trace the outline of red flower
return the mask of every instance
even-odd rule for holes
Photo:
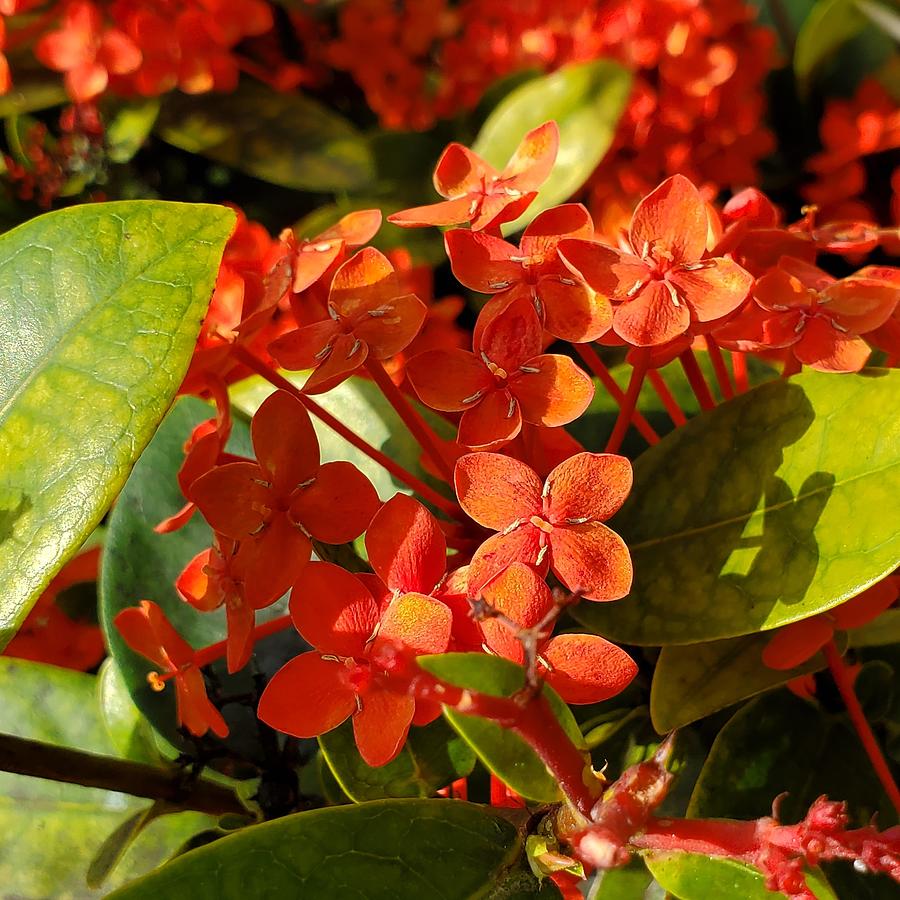
[[[613,329],[622,339],[635,346],[652,346],[665,343],[686,333],[693,323],[703,323],[719,319],[736,309],[745,299],[752,284],[752,277],[734,261],[726,258],[704,258],[709,225],[706,206],[698,190],[684,176],[672,176],[639,203],[633,217],[629,239],[631,253],[583,240],[565,240],[559,247],[560,256],[595,290],[619,303],[613,314]]]
[[[499,228],[501,224],[518,218],[537,196],[538,189],[550,174],[558,152],[559,136],[557,123],[550,121],[534,129],[525,136],[503,171],[499,172],[470,150],[459,143],[450,143],[441,156],[434,172],[434,187],[447,201],[407,210],[388,216],[388,222],[407,227],[469,224],[474,231]]]
[[[460,229],[449,231],[445,236],[446,249],[455,276],[465,286],[477,291],[496,295],[481,313],[490,319],[514,300],[524,296],[530,299],[544,327],[557,338],[574,342],[593,341],[607,332],[612,324],[612,310],[608,299],[596,293],[570,271],[559,258],[558,245],[563,239],[592,239],[594,231],[590,215],[582,204],[567,204],[541,212],[525,229],[518,248],[496,236]]]
[[[403,293],[396,274],[388,259],[374,248],[365,248],[341,265],[334,277],[328,299],[329,318],[300,328],[283,336],[272,343],[268,349],[279,364],[290,370],[315,369],[303,388],[308,393],[322,393],[341,383],[363,364],[370,352],[375,359],[383,360],[403,350],[419,332],[426,315],[426,307],[414,294]]]
[[[245,598],[256,610],[274,601],[288,589],[310,557],[313,539],[335,545],[355,539],[365,530],[378,506],[377,493],[367,478],[352,464],[342,461],[320,464],[319,442],[303,404],[286,392],[279,390],[266,399],[252,419],[251,438],[258,462],[236,462],[218,466],[194,482],[191,489],[193,499],[215,532],[237,541],[249,542],[245,566]]]
[[[208,699],[202,673],[194,662],[195,652],[171,625],[160,607],[151,601],[142,600],[140,606],[126,609],[117,614],[113,622],[129,647],[158,666],[163,674],[153,673],[147,678],[156,690],[163,690],[163,681],[173,678],[175,683],[178,725],[186,727],[194,736],[202,736],[209,730],[220,737],[227,737],[229,730],[221,714]]]
[[[579,417],[590,404],[594,392],[592,380],[567,356],[542,353],[542,330],[529,297],[519,296],[483,330],[476,353],[458,349],[428,351],[408,361],[407,372],[410,382],[423,402],[434,409],[463,412],[459,427],[459,444],[479,449],[495,449],[509,442],[520,433],[523,420],[536,425],[561,426]]]
[[[474,593],[512,562],[519,561],[543,570],[548,565],[565,586],[590,600],[605,601],[622,598],[631,590],[632,566],[627,546],[617,534],[601,523],[620,509],[632,485],[632,471],[628,459],[611,454],[580,453],[553,468],[543,485],[534,471],[523,463],[495,453],[474,453],[461,457],[456,466],[455,485],[461,506],[477,523],[499,532],[487,540],[474,555],[469,572],[469,588]]]
[[[361,755],[368,765],[379,766],[391,761],[402,747],[416,711],[413,697],[387,689],[378,676],[385,673],[378,656],[385,647],[401,646],[416,654],[444,652],[450,639],[451,618],[448,608],[438,601],[421,593],[409,592],[394,599],[380,618],[375,598],[359,578],[330,563],[312,562],[304,569],[291,594],[290,611],[298,632],[317,649],[297,656],[277,672],[264,691],[258,707],[258,717],[277,730],[299,737],[315,737],[336,727],[352,715],[354,735]]]
[[[539,671],[567,703],[580,704],[600,702],[618,694],[628,685],[637,673],[637,666],[624,651],[599,636],[582,634],[563,634],[552,637],[548,635],[537,644]],[[481,596],[492,607],[523,629],[533,628],[541,622],[554,605],[551,593],[543,579],[530,567],[518,562],[514,562],[482,588]],[[519,664],[525,662],[522,643],[507,624],[495,618],[486,618],[481,623],[485,646],[493,652]]]

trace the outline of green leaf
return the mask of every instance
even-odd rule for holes
[[[605,155],[611,144],[620,118],[631,91],[632,77],[627,69],[609,59],[566,66],[551,74],[531,80],[510,92],[487,118],[472,149],[496,168],[505,166],[526,133],[548,120],[556,120],[560,130],[560,147],[555,167],[534,202],[522,217],[502,229],[508,234],[520,230],[541,211],[568,200],[584,183]]]
[[[624,866],[597,873],[596,881],[588,896],[590,900],[643,900],[650,897],[650,890],[653,880],[644,863],[640,858],[632,858],[631,862]]]
[[[650,705],[653,723],[658,732],[664,733],[681,727],[748,698],[784,684],[793,678],[826,668],[826,662],[822,653],[818,653],[805,663],[792,669],[780,671],[768,668],[762,662],[762,652],[772,637],[768,632],[684,646],[664,647],[659,656],[652,681]],[[846,647],[846,638],[841,634],[838,639],[840,648]]]
[[[850,647],[869,647],[900,643],[900,609],[892,609],[883,613],[875,620],[862,627],[848,632]]]
[[[452,726],[472,747],[486,766],[516,792],[530,799],[542,802],[553,802],[562,798],[559,786],[532,748],[519,736],[489,720],[461,714],[445,706],[444,714]],[[422,668],[448,683],[492,696],[509,697],[524,686],[524,668],[505,659],[480,653],[448,653],[440,655],[422,656],[417,661]],[[554,690],[545,684],[542,690],[566,733],[577,746],[584,746],[582,735],[570,709]]]
[[[798,86],[803,94],[809,90],[813,76],[823,63],[829,58],[844,44],[861,32],[867,23],[867,18],[860,10],[855,0],[819,0],[803,23],[797,35],[794,52],[793,67]]]
[[[810,372],[791,379],[764,384],[689,422],[637,458],[632,496],[610,524],[628,542],[634,564],[634,583],[629,597],[612,604],[580,604],[574,615],[592,630],[620,642],[642,645],[690,644],[767,630],[823,612],[851,598],[892,571],[900,562],[900,506],[893,501],[900,491],[900,372],[874,369],[854,376]]]
[[[38,217],[0,237],[0,317],[5,324],[0,341],[0,581],[5,586],[0,605],[0,649],[9,640],[44,587],[100,521],[168,406],[186,370],[213,287],[224,245],[234,224],[234,213],[222,207],[143,201],[78,206]]]
[[[424,728],[413,728],[399,756],[382,767],[369,767],[359,755],[353,735],[352,725],[349,721],[318,738],[325,759],[341,787],[351,799],[357,802],[386,798],[430,797],[439,789],[471,773],[476,761],[474,751],[441,718]]]
[[[314,810],[255,826],[179,857],[157,872],[111,895],[110,900],[221,900],[224,896],[331,898],[356,896],[372,900],[418,900],[423,897],[470,898],[487,896],[521,854],[522,838],[513,824],[493,810],[458,801],[434,800],[384,800],[363,804]]]
[[[92,888],[98,888],[105,882],[130,847],[144,830],[152,821],[165,813],[168,807],[164,801],[157,801],[129,816],[106,838],[89,864],[86,876],[87,885]]]
[[[900,15],[896,3],[881,3],[874,0],[856,0],[856,5],[869,20],[896,41],[900,42]]]
[[[141,148],[153,129],[159,115],[161,104],[159,98],[143,98],[138,100],[120,104],[109,121],[106,130],[107,155],[112,162],[122,164],[129,162]]]
[[[3,850],[0,854],[0,878],[4,896],[35,900],[52,897],[93,898],[103,894],[86,888],[85,877],[90,863],[107,837],[126,819],[146,807],[147,802],[120,793],[7,774],[0,772],[0,829],[3,835]],[[47,665],[0,657],[0,728],[2,732],[88,752],[117,755],[101,721],[94,698],[96,688],[94,676]],[[155,822],[132,844],[110,877],[110,884],[116,887],[159,864],[191,835],[213,824],[213,817],[185,811]]]
[[[67,101],[68,96],[58,74],[42,70],[23,72],[19,66],[15,67],[15,81],[10,91],[0,97],[0,119],[61,105]]]
[[[733,860],[689,853],[667,853],[663,854],[649,854],[644,858],[648,868],[658,883],[679,900],[709,900],[713,898],[733,898],[743,900],[787,900],[783,893],[769,891],[766,887],[763,875],[755,869]],[[807,885],[818,900],[839,900],[820,871],[806,874]]]
[[[116,662],[111,656],[102,663],[96,679],[99,710],[108,735],[118,754],[124,758],[147,763],[160,763],[161,756],[154,742],[152,730],[129,694],[127,684]]]
[[[157,128],[159,135],[167,142],[186,151],[199,154],[263,180],[283,187],[321,192],[361,190],[368,186],[375,174],[371,152],[364,138],[348,120],[314,100],[296,92],[280,93],[244,78],[237,91],[226,94],[208,94],[201,97],[173,94],[166,98]]]

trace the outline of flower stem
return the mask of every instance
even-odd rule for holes
[[[236,358],[249,368],[267,380],[274,386],[290,393],[302,403],[309,412],[334,431],[350,444],[380,465],[394,477],[447,515],[461,522],[468,521],[458,505],[444,497],[426,483],[357,435],[334,416],[302,392],[299,388],[238,344],[232,348]]]
[[[711,335],[707,335],[706,340],[708,352],[710,357],[718,384],[724,400],[732,399],[735,394],[727,368],[720,348]]]
[[[731,351],[730,354],[737,393],[745,393],[749,388],[749,381],[746,354],[736,351]]]
[[[689,348],[680,354],[679,359],[689,383],[702,410],[710,410],[715,408],[716,404],[692,349]]]
[[[824,653],[833,679],[843,700],[849,716],[875,772],[893,805],[896,811],[900,814],[900,791],[874,735],[853,687],[848,671],[833,640],[824,646]]]
[[[439,439],[428,424],[409,402],[402,392],[395,385],[379,360],[368,357],[365,363],[365,367],[388,401],[403,421],[423,450],[427,454],[449,484],[453,484],[453,472],[440,448]]]
[[[620,405],[620,412],[606,446],[605,452],[614,453],[618,451],[624,438],[636,406],[649,362],[649,351],[638,351],[635,356],[633,368],[627,390]]]
[[[650,383],[666,410],[673,423],[676,427],[680,427],[687,423],[686,416],[669,388],[667,383],[657,369],[649,369],[647,376]]]
[[[624,400],[625,393],[616,382],[606,366],[590,344],[574,344],[573,346],[585,363],[620,407]],[[653,445],[659,442],[660,437],[639,410],[635,409],[631,419],[632,423],[649,445]]]

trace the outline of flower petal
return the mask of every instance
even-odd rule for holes
[[[626,499],[632,487],[633,475],[631,463],[627,458],[614,454],[582,452],[566,460],[553,469],[547,479],[548,517],[553,524],[563,524],[570,520],[605,521],[618,511]]]
[[[253,633],[255,622],[255,612],[248,602],[238,600],[226,602],[225,606],[227,627],[226,656],[227,669],[229,673],[237,672],[246,665],[253,651],[254,645]]]
[[[294,260],[294,268],[292,288],[293,293],[300,293],[311,288],[328,271],[329,267],[339,259],[344,249],[344,243],[338,239],[327,240],[321,239],[302,243],[298,248]]]
[[[392,214],[387,217],[388,221],[398,226],[406,227],[450,226],[469,222],[477,206],[477,199],[467,195],[456,199],[415,207]]]
[[[304,384],[303,392],[311,395],[327,392],[343,382],[365,362],[369,352],[369,348],[366,342],[348,334],[341,334],[333,340],[327,355],[316,363],[316,367]]]
[[[625,299],[632,290],[649,279],[652,273],[650,269],[644,261],[635,255],[587,240],[577,239],[567,239],[560,243],[558,250],[560,258],[569,269],[580,277],[595,291],[606,297],[617,299]]]
[[[594,387],[590,377],[567,356],[547,354],[527,360],[516,377],[510,379],[509,390],[518,401],[523,419],[532,424],[539,424],[552,427],[568,424],[583,414],[590,404],[594,394]]]
[[[193,482],[191,490],[193,500],[214,531],[237,540],[246,538],[258,530],[263,523],[265,511],[272,502],[272,492],[265,484],[265,475],[257,464],[248,462],[236,462],[216,467]]]
[[[467,229],[455,229],[445,233],[444,242],[454,276],[465,286],[482,293],[497,293],[524,279],[524,272],[521,262],[512,262],[512,257],[519,256],[519,250],[512,244],[498,237],[481,232],[474,232]]]
[[[280,732],[302,738],[316,737],[336,727],[356,710],[355,693],[346,681],[347,668],[339,661],[324,658],[315,651],[301,654],[290,661],[275,674],[263,692],[256,711],[259,719]]]
[[[467,409],[484,393],[494,387],[495,379],[482,361],[469,351],[454,348],[429,350],[410,359],[406,365],[406,372],[412,386],[423,403],[433,409],[448,411],[459,411]]]
[[[458,431],[458,441],[461,445],[478,450],[498,450],[519,434],[522,424],[521,412],[518,403],[508,390],[496,390],[490,392],[466,410],[460,420]]]
[[[331,544],[339,544],[353,540],[365,531],[379,506],[378,495],[368,478],[350,462],[336,461],[321,466],[313,483],[303,489],[291,504],[289,516],[292,521],[302,525],[313,538]]]
[[[681,175],[676,175],[667,179],[640,202],[634,212],[630,232],[630,240],[635,252],[664,264],[694,263],[698,261],[705,251],[708,231],[708,220],[706,206],[698,190],[688,179]]]
[[[372,239],[381,227],[382,219],[382,212],[377,209],[356,210],[345,215],[334,225],[317,236],[316,241],[342,240],[346,245],[353,247],[363,245]]]
[[[375,767],[387,764],[397,756],[405,742],[415,710],[415,702],[412,697],[383,690],[373,690],[362,696],[362,708],[353,718],[353,727],[356,744],[362,758],[369,765]]]
[[[638,671],[637,665],[624,650],[596,635],[576,634],[562,634],[552,638],[540,651],[540,657],[548,664],[549,672],[545,678],[567,703],[578,704],[597,703],[619,694],[631,682]]]
[[[860,371],[865,365],[871,352],[870,346],[861,338],[845,335],[832,325],[829,321],[819,317],[809,319],[799,341],[793,345],[793,353],[800,362],[819,371],[848,373]]]
[[[462,194],[478,193],[482,190],[486,179],[499,173],[471,150],[458,142],[453,142],[447,146],[440,156],[435,169],[433,179],[434,187],[440,195],[449,198],[455,198]]]
[[[694,269],[680,268],[669,273],[668,281],[675,286],[679,294],[688,304],[697,320],[701,322],[707,322],[724,317],[739,307],[747,297],[754,282],[753,276],[730,259],[719,258],[704,261],[701,268]]]
[[[378,609],[372,594],[358,578],[336,565],[319,561],[312,561],[302,571],[296,581],[291,594],[289,606],[293,623],[304,639],[321,653],[345,657],[362,657],[378,623]]]
[[[501,573],[482,587],[481,597],[494,608],[523,629],[531,628],[538,624],[553,606],[553,597],[543,578],[531,567],[519,562],[513,562]],[[520,664],[524,660],[523,644],[507,624],[494,618],[487,618],[480,622],[486,645],[495,653]]]
[[[340,325],[334,320],[330,318],[288,332],[269,344],[268,350],[279,366],[290,371],[300,371],[314,368],[320,364],[323,350],[340,335]]]
[[[542,484],[532,469],[523,463],[505,456],[493,453],[472,453],[463,456],[457,461],[454,480],[456,492],[463,509],[478,523],[494,530],[502,530],[515,520],[541,512],[541,496]]]
[[[545,313],[544,326],[554,337],[574,343],[584,343],[594,341],[608,332],[612,326],[613,314],[612,305],[607,297],[598,293],[586,284],[570,276],[553,274],[539,279],[535,291]]]
[[[377,359],[385,359],[405,349],[416,337],[424,324],[427,314],[427,309],[420,299],[413,294],[401,294],[379,304],[376,308],[368,310],[364,317],[355,319],[354,336],[367,343],[372,356]]]
[[[436,519],[420,502],[405,494],[397,494],[383,505],[368,525],[365,542],[369,561],[377,576],[392,590],[430,594],[442,579],[446,569],[446,540]]]
[[[559,148],[559,130],[556,122],[551,120],[531,130],[525,135],[501,174],[501,180],[508,182],[509,186],[521,192],[535,191],[540,188],[549,176],[555,163]]]
[[[251,424],[251,440],[260,467],[271,484],[276,495],[285,497],[299,484],[315,475],[319,467],[320,457],[318,441],[308,413],[302,403],[286,391],[278,390],[265,399],[254,415]]]
[[[238,554],[238,567],[243,571],[244,591],[247,602],[255,609],[264,608],[277,600],[287,592],[311,557],[312,547],[309,538],[289,520],[288,516],[280,513],[254,540],[242,542]]]
[[[638,347],[660,345],[680,336],[689,328],[691,319],[689,307],[683,302],[677,303],[663,281],[651,281],[633,298],[621,304],[613,311],[613,327],[616,333],[629,343]]]
[[[834,628],[826,615],[817,615],[810,618],[789,624],[777,630],[762,652],[762,661],[769,669],[782,670],[792,669],[806,661],[832,639]]]
[[[372,649],[373,658],[377,656],[385,645],[399,645],[416,654],[442,653],[446,650],[450,640],[452,621],[452,615],[449,608],[438,599],[419,593],[411,592],[393,599],[382,616],[379,630]]]
[[[207,570],[210,565],[212,555],[215,551],[211,548],[207,548],[196,555],[185,567],[176,580],[175,585],[177,591],[181,598],[198,610],[206,612],[216,608],[223,602],[224,597],[214,580],[210,579]]]
[[[475,347],[476,352],[484,359],[510,374],[524,362],[540,354],[543,346],[543,328],[530,296],[523,293],[517,296],[500,312],[493,316],[480,334],[479,342]]]
[[[579,591],[586,600],[601,601],[616,600],[627,595],[631,587],[633,572],[631,558],[627,547],[620,536],[604,525],[596,522],[590,522],[579,525],[556,526],[550,536],[550,566],[566,587],[573,591]]]
[[[885,267],[869,266],[829,287],[823,292],[820,302],[827,305],[827,311],[854,334],[864,334],[879,327],[889,320],[900,300],[900,269]]]
[[[541,566],[537,563],[541,548],[539,530],[528,523],[505,534],[501,532],[487,539],[476,551],[467,570],[467,588],[469,596],[475,597],[479,596],[485,584],[515,562],[523,563],[543,573],[547,568],[546,557]]]
[[[579,203],[569,203],[550,208],[538,214],[525,229],[520,244],[520,254],[530,258],[538,258],[548,263],[555,255],[559,241],[566,239],[589,239],[593,237],[594,227],[590,214],[585,206]]]
[[[178,723],[197,737],[203,736],[210,730],[220,738],[226,737],[229,732],[227,724],[219,711],[208,698],[202,674],[196,667],[192,666],[175,676],[176,702]]]
[[[900,583],[900,579],[893,577],[888,577],[877,583],[850,600],[830,610],[828,614],[832,619],[836,628],[844,630],[862,627],[870,622],[887,609],[897,600]]]

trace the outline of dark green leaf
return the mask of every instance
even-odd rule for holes
[[[59,75],[45,70],[36,70],[29,72],[24,72],[16,65],[14,84],[10,91],[0,97],[0,119],[11,116],[61,105],[67,101],[67,94]]]
[[[234,223],[234,213],[222,207],[139,201],[74,207],[36,218],[0,237],[0,315],[5,324],[0,339],[0,576],[4,588],[0,606],[0,649],[7,642],[53,575],[91,533],[120,489],[139,454],[149,440],[184,375],[213,287],[223,249]]]
[[[365,139],[348,120],[314,100],[296,92],[280,93],[245,78],[236,92],[225,94],[210,93],[201,97],[172,94],[167,97],[156,129],[164,140],[188,152],[197,153],[261,179],[284,187],[318,192],[360,190],[368,186],[374,176],[373,159]]]
[[[247,829],[181,856],[155,873],[111,895],[111,900],[220,900],[228,896],[255,897],[302,897],[306,900],[358,897],[368,900],[419,900],[423,898],[471,898],[487,896],[519,856],[523,841],[515,826],[493,810],[458,801],[434,800],[384,800],[352,806],[336,807],[298,814]]]
[[[875,369],[856,375],[837,376],[814,372],[760,386],[689,422],[643,454],[635,463],[635,484],[629,500],[610,525],[626,539],[633,557],[635,577],[631,595],[615,604],[580,604],[574,615],[594,631],[621,642],[642,645],[690,644],[767,630],[823,612],[848,599],[891,572],[900,562],[900,507],[892,501],[900,491],[900,373]]]
[[[818,0],[798,32],[794,52],[793,67],[800,91],[808,91],[816,70],[845,43],[862,31],[867,23],[866,17],[860,10],[855,0]]]
[[[853,647],[872,647],[900,643],[900,609],[891,609],[882,614],[874,621],[860,628],[848,632],[849,643]]]
[[[90,863],[86,875],[86,884],[92,888],[99,888],[107,879],[128,850],[148,825],[155,819],[167,811],[168,805],[163,801],[157,801],[129,816],[105,839]]]
[[[653,879],[642,860],[634,857],[631,862],[625,866],[597,873],[596,880],[589,893],[588,900],[644,900],[649,897],[648,892],[652,883]]]

